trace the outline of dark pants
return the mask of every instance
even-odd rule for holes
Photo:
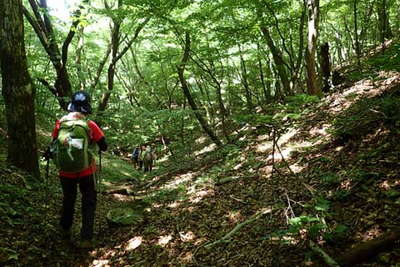
[[[61,184],[63,192],[63,202],[60,223],[61,227],[65,230],[70,229],[72,225],[75,207],[75,203],[77,194],[77,185],[79,185],[80,190],[82,197],[82,218],[81,239],[92,239],[93,235],[94,221],[96,205],[96,195],[95,184],[93,175],[77,178],[70,178],[60,177]]]

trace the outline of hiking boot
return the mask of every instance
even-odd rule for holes
[[[91,240],[81,240],[77,245],[78,248],[87,249],[89,249],[94,248],[94,244],[93,240],[89,239]]]

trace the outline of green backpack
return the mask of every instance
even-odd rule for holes
[[[61,171],[70,172],[79,172],[89,167],[92,161],[93,156],[90,150],[91,147],[89,133],[89,127],[86,119],[74,119],[68,120],[61,120],[58,136],[54,141],[53,146],[53,157],[55,164]]]

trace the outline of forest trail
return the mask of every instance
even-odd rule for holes
[[[355,244],[372,239],[399,225],[398,207],[400,202],[399,131],[396,125],[398,106],[392,105],[400,99],[400,73],[379,71],[373,79],[362,79],[354,81],[316,103],[301,99],[301,120],[284,115],[279,126],[262,123],[258,125],[244,125],[239,132],[237,145],[230,145],[221,150],[205,145],[195,161],[187,161],[183,158],[178,166],[157,163],[158,170],[146,175],[134,170],[130,162],[108,155],[104,158],[101,176],[103,186],[98,198],[96,229],[97,246],[91,251],[83,251],[59,241],[57,237],[58,214],[60,207],[61,192],[53,168],[48,193],[28,188],[18,191],[12,186],[3,186],[3,200],[9,196],[17,207],[14,211],[2,206],[1,212],[7,219],[7,226],[1,229],[0,258],[5,265],[32,266],[239,266],[245,264],[259,266],[315,266],[323,263],[310,253],[309,240],[314,240],[332,257],[341,255]],[[113,227],[106,219],[107,212],[118,207],[128,207],[141,216],[135,225]],[[396,248],[380,254],[374,261],[374,266],[388,266],[400,262],[400,249]],[[13,169],[2,168],[0,175],[12,184],[26,184],[24,178]],[[78,211],[74,227],[74,236],[79,230],[80,216]],[[388,96],[395,102],[390,102]]]

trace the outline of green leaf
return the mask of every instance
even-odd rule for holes
[[[320,197],[317,201],[317,202],[314,208],[316,209],[314,210],[321,211],[326,211],[328,210],[330,206],[330,202],[328,200],[321,198]]]

